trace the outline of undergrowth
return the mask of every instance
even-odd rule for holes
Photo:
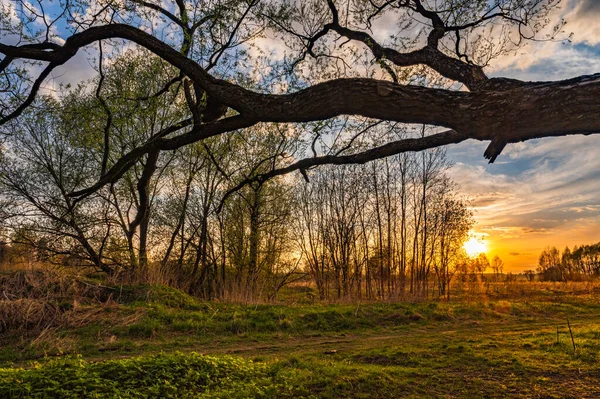
[[[0,278],[0,288],[5,294],[0,306],[0,376],[0,398],[46,397],[51,398],[141,398],[146,397],[211,398],[360,397],[465,398],[477,397],[600,398],[600,304],[596,296],[583,293],[555,295],[546,291],[529,297],[505,298],[482,297],[475,300],[400,302],[259,304],[203,302],[175,289],[153,285],[104,286],[89,280],[66,280],[35,274]],[[221,355],[199,356],[198,351]]]
[[[270,372],[266,364],[227,356],[214,357],[191,353],[186,354],[175,353],[93,363],[77,358],[53,360],[42,364],[36,362],[31,369],[0,369],[0,397],[8,399],[36,397],[51,398],[203,398],[253,398],[286,396],[291,391],[285,384],[285,380]]]

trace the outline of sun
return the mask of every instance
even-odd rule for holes
[[[469,240],[464,243],[463,246],[466,252],[469,257],[474,257],[478,255],[487,251],[487,243],[483,239],[472,236]]]

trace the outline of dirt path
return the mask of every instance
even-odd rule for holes
[[[485,341],[518,340],[522,336],[534,334],[555,337],[557,325],[561,329],[562,339],[566,341],[568,332],[566,321],[549,318],[525,322],[521,320],[507,320],[500,323],[498,320],[471,321],[464,323],[449,322],[429,324],[424,326],[416,325],[401,326],[396,329],[383,329],[379,331],[367,331],[359,333],[324,333],[317,335],[281,335],[271,337],[259,342],[253,341],[250,337],[247,341],[242,337],[236,340],[218,341],[210,344],[192,345],[181,350],[199,352],[205,354],[232,354],[246,357],[259,356],[276,357],[297,354],[354,351],[387,346],[420,346],[430,341],[445,342],[462,342],[469,341],[476,343],[485,337]],[[600,327],[600,315],[580,316],[571,320],[571,326],[576,337],[578,328]]]

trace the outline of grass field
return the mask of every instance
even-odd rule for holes
[[[584,291],[573,293],[556,287],[524,295],[512,300],[482,297],[452,302],[316,304],[260,305],[203,303],[172,289],[147,286],[121,289],[120,294],[102,303],[63,303],[61,312],[52,313],[61,322],[22,326],[5,323],[0,338],[0,398],[23,397],[108,397],[131,398],[156,397],[236,397],[395,398],[600,398],[600,297]],[[570,323],[573,340],[566,320]]]

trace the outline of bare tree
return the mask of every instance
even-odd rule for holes
[[[376,161],[371,165],[327,167],[312,172],[310,182],[300,188],[298,216],[300,223],[299,241],[308,267],[322,299],[333,293],[337,298],[346,296],[374,298],[391,298],[405,295],[409,292],[419,295],[426,295],[432,279],[432,270],[438,286],[438,295],[445,296],[449,294],[448,286],[457,264],[462,261],[462,245],[473,223],[468,204],[457,196],[455,188],[438,166],[445,165],[444,153],[430,154],[435,162],[421,165],[422,157],[418,154],[410,163],[404,155]],[[410,290],[410,282],[406,277],[406,264],[413,279],[413,291]],[[415,194],[412,201],[406,201],[408,192]],[[423,180],[423,170],[428,178]],[[426,195],[423,203],[423,191]]]
[[[504,263],[501,258],[497,255],[493,258],[491,265],[492,269],[494,273],[495,281],[500,281],[500,279],[503,275]]]
[[[67,257],[82,265],[92,266],[109,274],[115,272],[114,261],[105,256],[110,230],[109,211],[97,194],[78,202],[67,194],[74,188],[90,178],[90,155],[71,146],[73,137],[57,111],[58,104],[50,98],[44,98],[44,103],[52,111],[31,112],[14,128],[11,149],[0,163],[0,194],[12,205],[4,209],[5,216],[4,225],[12,231],[12,242],[34,249],[43,247],[46,260],[64,264]]]

